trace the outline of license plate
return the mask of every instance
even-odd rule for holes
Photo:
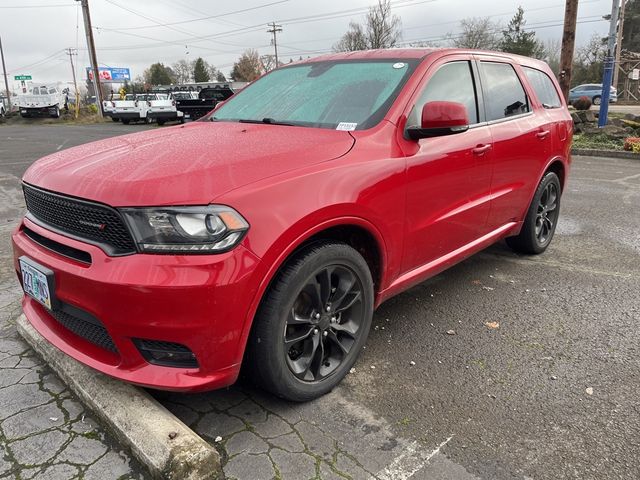
[[[51,311],[55,305],[55,299],[53,298],[54,288],[54,275],[52,270],[38,264],[32,260],[23,256],[19,260],[23,282],[23,286],[25,293],[43,305]]]
[[[190,114],[185,114],[184,117],[186,118],[190,118]]]

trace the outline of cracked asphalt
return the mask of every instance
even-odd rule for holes
[[[329,395],[308,404],[289,404],[265,394],[243,381],[227,390],[195,395],[150,392],[222,453],[225,476],[230,479],[534,479],[634,479],[640,477],[640,407],[637,399],[640,382],[640,340],[637,327],[640,316],[640,161],[577,157],[563,200],[561,219],[554,241],[546,254],[536,257],[517,256],[500,243],[380,306],[367,345],[353,373]],[[97,478],[145,478],[145,473],[96,425],[72,396],[16,336],[10,320],[19,310],[19,289],[11,266],[8,233],[22,212],[18,178],[33,160],[57,149],[144,128],[111,124],[98,126],[54,126],[0,127],[0,364],[3,373],[0,382],[0,478],[90,478],[97,466],[108,464]]]

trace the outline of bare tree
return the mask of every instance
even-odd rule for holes
[[[364,31],[362,25],[354,22],[349,22],[349,28],[339,41],[333,46],[333,51],[351,51],[366,50],[368,47],[367,39]]]
[[[450,34],[447,36],[451,44],[457,48],[496,50],[500,44],[500,38],[501,26],[497,23],[491,21],[488,17],[483,18],[475,17],[462,19],[460,23],[461,34]]]
[[[171,66],[176,76],[176,82],[180,84],[188,83],[191,81],[193,69],[191,64],[183,59],[176,62]]]
[[[391,0],[378,0],[377,5],[371,7],[366,16],[364,25],[353,22],[349,23],[349,29],[337,43],[333,47],[334,51],[352,51],[370,49],[381,49],[394,47],[401,38],[401,18],[391,13]]]
[[[268,55],[264,55],[260,56],[260,60],[262,65],[262,68],[264,72],[268,72],[276,68],[275,55],[271,54],[266,54]],[[279,61],[279,64],[282,65],[282,61]]]
[[[249,49],[244,52],[237,62],[234,63],[231,76],[234,81],[240,81],[251,82],[257,79],[262,73],[262,65],[259,54],[255,49]]]
[[[561,39],[557,38],[553,38],[547,40],[544,45],[545,57],[545,61],[547,62],[554,73],[558,74],[560,70],[560,60],[561,48],[562,44]]]

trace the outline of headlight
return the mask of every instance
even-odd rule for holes
[[[210,205],[199,207],[169,207],[147,208],[132,208],[120,209],[128,223],[130,227],[140,251],[152,253],[217,253],[229,250],[238,244],[250,226],[238,212],[228,206]]]

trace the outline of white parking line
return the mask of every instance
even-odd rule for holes
[[[394,459],[395,460],[383,470],[376,474],[376,478],[383,480],[406,480],[424,467],[435,455],[439,453],[441,448],[449,442],[453,437],[453,435],[439,444],[436,449],[429,453],[421,451],[418,442],[413,442],[406,448],[404,452]]]

